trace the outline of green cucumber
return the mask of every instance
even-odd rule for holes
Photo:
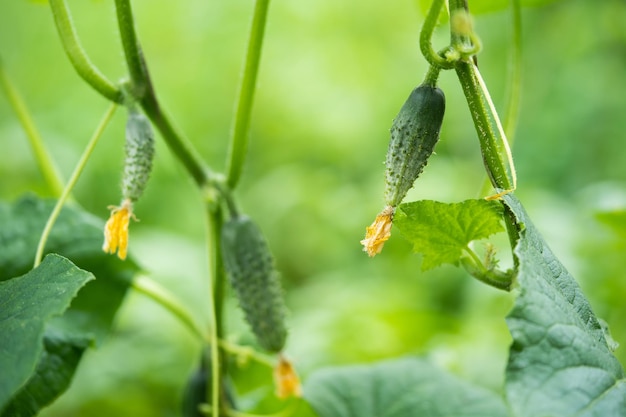
[[[144,115],[134,110],[130,109],[126,127],[126,136],[124,170],[122,182],[122,192],[124,199],[128,199],[132,202],[137,201],[143,193],[151,173],[155,148],[153,131],[149,121]]]
[[[236,216],[225,222],[222,229],[221,244],[222,253],[225,269],[229,276],[231,284],[236,293],[241,307],[244,312],[246,320],[250,325],[260,346],[269,351],[280,352],[285,345],[287,334],[285,323],[285,314],[286,310],[282,296],[282,290],[279,279],[279,275],[275,269],[273,258],[268,245],[262,233],[258,227],[248,216]]]
[[[422,171],[431,155],[438,140],[445,109],[445,97],[441,89],[431,85],[423,84],[413,90],[392,123],[391,136],[385,163],[386,167],[385,176],[385,199],[388,206],[395,207],[399,205]]]

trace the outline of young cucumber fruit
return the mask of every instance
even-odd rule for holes
[[[282,290],[279,279],[279,275],[274,266],[274,261],[266,241],[257,225],[249,218],[245,216],[236,216],[227,221],[222,228],[221,247],[225,270],[229,275],[231,284],[236,293],[241,307],[261,347],[271,352],[280,352],[285,345],[287,334],[285,323],[285,307],[282,296]]]
[[[385,176],[385,199],[388,206],[395,207],[401,202],[422,171],[438,140],[445,109],[445,97],[442,90],[434,86],[423,84],[413,90],[392,123],[391,136],[385,163],[386,167]]]
[[[136,111],[130,110],[126,127],[126,136],[124,170],[122,185],[122,194],[125,199],[129,199],[133,202],[137,201],[141,196],[146,186],[151,172],[155,146],[154,143],[154,134],[149,121],[144,115]]]

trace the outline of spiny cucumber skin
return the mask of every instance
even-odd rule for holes
[[[439,88],[428,85],[420,85],[412,91],[396,117],[393,121],[391,129],[391,137],[385,163],[386,167],[385,176],[385,198],[387,205],[394,207],[399,205],[422,171],[434,149],[438,140],[445,110],[445,96]]]
[[[148,181],[152,168],[153,159],[155,150],[154,138],[154,134],[150,123],[146,117],[140,113],[132,111],[129,114],[126,126],[126,134],[124,172],[122,182],[122,194],[125,199],[129,199],[133,202],[137,201],[142,195]]]
[[[224,266],[229,276],[231,284],[236,293],[247,322],[249,323],[261,347],[272,352],[280,352],[284,347],[287,336],[287,330],[285,324],[285,314],[286,310],[283,299],[279,276],[274,266],[274,261],[266,241],[260,230],[252,220],[244,215],[229,220],[224,224],[221,237]]]

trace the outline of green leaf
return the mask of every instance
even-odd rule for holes
[[[478,199],[449,204],[427,200],[401,204],[397,209],[393,222],[405,239],[412,243],[414,252],[422,254],[423,258],[422,270],[431,269],[444,263],[456,264],[461,256],[462,252],[471,241],[482,239],[504,230],[501,223],[502,215],[502,206],[499,202]]]
[[[425,360],[417,358],[404,358],[373,364],[330,368],[317,371],[308,378],[304,388],[304,397],[321,417],[482,417],[494,417],[509,416],[501,397],[483,388],[473,386],[439,369]]]
[[[79,267],[93,273],[97,279],[81,290],[63,315],[50,318],[47,323],[44,339],[45,348],[36,369],[34,363],[30,369],[31,376],[26,385],[13,399],[9,409],[3,415],[33,415],[40,408],[49,403],[67,388],[83,352],[89,343],[100,343],[106,336],[134,275],[138,269],[136,264],[128,260],[123,262],[113,256],[105,254],[101,248],[103,237],[103,221],[77,208],[63,208],[46,245],[46,252],[58,253],[70,259]],[[12,204],[0,203],[0,284],[8,284],[17,279],[13,277],[27,273],[32,266],[39,238],[54,204],[53,200],[42,200],[28,196]],[[21,386],[26,382],[23,378],[18,381],[12,376],[2,375],[9,383]],[[52,374],[59,378],[50,384]]]
[[[82,338],[71,339],[64,335],[46,334],[43,339],[44,350],[34,373],[25,386],[14,396],[12,400],[0,415],[2,417],[16,417],[36,415],[40,409],[49,404],[58,396],[59,392],[65,391],[69,385],[83,353],[90,344],[90,339]]]
[[[0,283],[0,344],[0,367],[2,374],[0,381],[0,410],[6,405],[11,397],[28,379],[33,372],[43,351],[42,341],[46,325],[53,316],[61,314],[69,306],[79,289],[89,281],[93,279],[93,275],[76,267],[69,261],[57,255],[48,255],[39,267],[22,276]]]
[[[506,374],[506,388],[507,398],[515,416],[524,417],[583,417],[626,416],[626,381],[623,369],[607,345],[603,329],[574,279],[552,253],[529,219],[522,206],[515,196],[509,194],[503,198],[521,226],[520,238],[515,252],[519,262],[517,285],[519,293],[514,306],[506,320],[513,338]]]
[[[0,203],[0,267],[0,280],[5,280],[25,272],[32,267],[38,242],[49,215],[55,204],[55,200],[42,200],[32,196],[26,196],[12,204]],[[78,209],[65,207],[62,211],[47,242],[45,253],[53,252],[62,254],[70,259],[94,254],[95,242],[100,253],[103,239],[103,222],[99,219]]]
[[[83,290],[65,315],[56,321],[55,326],[77,334],[91,334],[99,343],[106,336],[115,315],[138,268],[132,260],[122,261],[102,251],[104,221],[76,207],[66,207],[62,211],[53,228],[45,249],[45,253],[57,253],[69,259],[79,267],[93,273],[97,279]],[[49,215],[55,204],[54,200],[43,200],[27,195],[13,204],[0,203],[0,282],[25,273],[32,268],[38,241]]]

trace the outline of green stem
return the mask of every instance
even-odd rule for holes
[[[224,335],[223,323],[224,321],[224,304],[225,292],[226,276],[223,264],[221,250],[221,231],[223,223],[223,216],[221,206],[218,205],[210,214],[210,218],[213,232],[216,236],[211,236],[215,239],[213,243],[215,247],[216,254],[214,260],[214,287],[213,297],[215,308],[217,335],[219,339],[223,339]]]
[[[512,282],[512,278],[511,274],[495,270],[490,270],[486,268],[476,253],[468,246],[463,248],[468,256],[460,257],[461,264],[471,276],[484,283],[498,289],[506,291],[510,291]]]
[[[217,288],[222,275],[220,243],[221,239],[221,210],[208,203],[206,207],[208,216],[208,231],[207,235],[209,252],[208,256],[210,276],[209,295],[211,302],[210,327],[211,339],[215,341],[219,339],[219,331],[221,330],[220,319],[221,312],[217,310],[222,308],[222,300],[218,300],[218,293]],[[219,416],[223,413],[220,404],[220,393],[222,390],[222,364],[220,360],[219,349],[217,343],[211,343],[210,352],[212,367],[211,384],[208,384],[207,398],[211,398],[211,404],[214,410],[219,410],[214,416]]]
[[[514,266],[514,270],[517,271],[519,266],[519,260],[515,252],[520,236],[520,226],[514,213],[510,209],[507,205],[503,204],[504,208],[504,221],[510,245],[512,251],[512,255]]]
[[[156,96],[155,91],[151,82],[148,69],[142,54],[140,44],[136,35],[134,26],[131,6],[128,0],[116,0],[116,5],[118,24],[128,68],[131,75],[132,86],[131,91],[140,101],[142,108],[160,132],[169,148],[172,152],[183,165],[199,187],[204,187],[211,184],[213,180],[209,170],[191,144],[174,127],[162,110]]]
[[[444,0],[433,0],[422,27],[420,34],[420,50],[427,61],[433,66],[446,69],[453,68],[453,63],[449,62],[437,53],[432,46],[432,36],[438,20],[441,9],[444,3]]]
[[[509,180],[507,169],[507,165],[499,150],[499,145],[503,139],[499,139],[492,126],[479,81],[474,70],[475,66],[472,62],[464,61],[458,61],[455,67],[462,88],[465,95],[476,130],[479,139],[483,161],[490,180],[494,188],[501,190],[512,190],[512,184]]]
[[[248,346],[243,346],[231,343],[223,339],[219,339],[219,346],[225,351],[237,356],[243,360],[250,358],[261,364],[263,364],[271,368],[275,368],[275,361],[271,358],[264,354],[259,352]]]
[[[456,50],[465,50],[472,47],[471,39],[467,35],[466,33],[459,32],[453,23],[454,16],[458,13],[468,13],[467,0],[448,0],[449,4],[449,8],[451,25],[450,24],[451,32],[451,46]]]
[[[117,108],[117,104],[113,103],[104,115],[92,137],[87,145],[70,178],[64,189],[47,221],[39,241],[36,253],[34,264],[35,269],[40,264],[46,243],[53,226],[61,211],[61,210],[82,172],[97,143]]]
[[[212,233],[211,237],[213,241],[214,250],[213,267],[213,299],[215,322],[215,332],[216,336],[220,342],[219,344],[222,349],[218,358],[220,364],[218,377],[220,381],[224,381],[227,373],[227,366],[228,362],[225,358],[225,350],[223,347],[225,335],[224,325],[225,317],[224,303],[226,288],[226,276],[222,258],[221,247],[221,232],[223,224],[223,213],[222,206],[218,204],[214,206],[207,202],[207,207],[209,210],[209,217]],[[230,192],[222,194],[229,207],[233,204]]]
[[[269,0],[256,0],[254,12],[250,31],[246,56],[233,126],[231,133],[227,172],[227,183],[230,189],[234,189],[239,181],[242,171],[248,145],[248,133],[251,113],[256,85],[256,81],[260,60]]]
[[[139,275],[133,279],[132,288],[141,293],[147,296],[170,312],[175,317],[200,340],[207,341],[207,336],[191,314],[181,302],[176,298],[166,289],[146,276]]]
[[[106,98],[120,105],[123,101],[123,95],[120,90],[103,75],[90,61],[80,43],[67,5],[66,0],[50,0],[49,2],[57,29],[64,49],[70,61],[80,76],[97,91]]]
[[[475,266],[481,268],[482,272],[486,272],[486,269],[483,264],[478,255],[468,246],[467,245],[464,249],[467,254],[469,255],[473,262]]]
[[[519,118],[521,99],[522,73],[522,47],[521,24],[521,9],[519,0],[512,0],[512,25],[513,29],[512,38],[512,50],[509,61],[509,69],[507,85],[507,90],[505,102],[503,128],[504,134],[510,146],[513,144]],[[491,184],[487,178],[481,190],[480,195],[486,195],[490,192]]]
[[[18,118],[25,132],[36,160],[39,169],[54,197],[59,198],[63,191],[63,181],[51,157],[44,144],[40,134],[36,127],[28,109],[16,88],[9,78],[0,59],[0,85],[3,89],[10,105]]]
[[[140,275],[135,277],[132,283],[132,288],[138,292],[148,297],[172,314],[175,317],[200,341],[210,346],[213,340],[210,335],[205,332],[195,319],[191,313],[181,301],[166,288],[144,275]],[[219,338],[217,345],[223,350],[245,359],[250,358],[260,363],[274,368],[274,362],[267,356],[259,352],[248,346],[243,346],[235,344]]]
[[[214,181],[213,177],[209,169],[198,155],[198,153],[188,140],[176,129],[166,115],[163,113],[153,92],[149,92],[141,103],[146,114],[154,124],[161,134],[168,147],[194,180],[199,187],[204,187],[210,184]],[[148,91],[152,91],[150,87]]]
[[[239,210],[236,203],[231,190],[229,189],[227,185],[221,182],[217,181],[212,185],[220,194],[221,199],[225,203],[231,218],[239,217]]]
[[[499,140],[498,144],[502,146],[502,148],[498,148],[498,152],[502,151],[504,154],[510,175],[510,179],[513,185],[506,192],[515,191],[517,184],[517,180],[515,167],[513,162],[512,155],[508,140],[501,123],[496,109],[486,85],[475,63],[472,62],[472,66],[471,67],[478,82],[483,96],[484,97],[488,107],[489,115],[496,125]]]
[[[117,16],[121,39],[132,84],[132,94],[137,98],[141,98],[146,90],[146,76],[145,69],[141,55],[141,50],[137,38],[134,25],[134,21],[132,11],[129,0],[115,0]]]
[[[440,73],[441,67],[440,67],[436,65],[430,65],[429,69],[428,70],[422,83],[423,85],[427,85],[432,87],[436,87],[438,78]]]

